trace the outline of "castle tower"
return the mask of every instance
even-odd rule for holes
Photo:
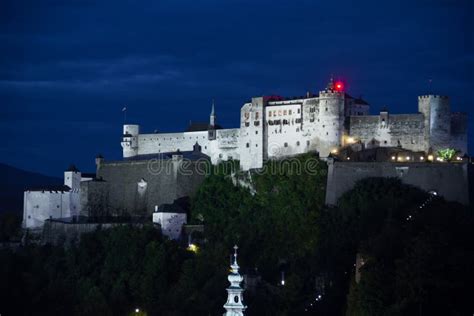
[[[418,111],[424,115],[424,148],[426,152],[430,151],[435,152],[441,149],[450,148],[451,146],[451,120],[450,101],[447,96],[433,95],[424,95],[418,97]]]
[[[70,166],[64,173],[64,185],[68,186],[69,187],[73,190],[79,190],[80,188],[81,176],[81,172],[77,169],[75,165],[70,165]]]
[[[333,151],[338,149],[342,145],[344,129],[344,93],[342,84],[334,83],[332,77],[327,87],[327,88],[319,93],[319,115],[320,137],[319,135],[320,142],[318,148],[321,157],[326,157]]]
[[[72,164],[64,173],[64,184],[72,189],[66,194],[62,194],[60,206],[61,212],[61,216],[65,217],[78,216],[81,211],[80,195],[81,189],[81,172]]]
[[[228,296],[227,301],[224,306],[227,312],[222,315],[226,316],[243,316],[246,307],[243,303],[243,290],[240,286],[241,281],[242,283],[243,277],[239,273],[239,267],[237,261],[237,250],[238,248],[235,244],[234,249],[235,250],[233,263],[231,265],[231,272],[228,277],[231,287],[227,288]]]
[[[123,149],[123,157],[125,158],[132,157],[138,155],[138,143],[139,129],[139,125],[124,125],[123,128],[123,136],[122,140],[121,145]]]
[[[254,97],[250,102],[245,104],[241,109],[240,130],[239,145],[241,170],[247,170],[257,168],[262,168],[264,160],[268,158],[266,128],[264,128],[265,117],[265,107],[266,103],[263,97]]]

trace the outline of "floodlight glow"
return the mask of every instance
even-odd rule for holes
[[[191,251],[192,252],[197,253],[199,249],[198,246],[192,243],[191,242],[188,246],[187,250]]]

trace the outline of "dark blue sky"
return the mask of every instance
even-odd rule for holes
[[[350,94],[363,96],[371,103],[373,114],[386,105],[394,113],[417,112],[417,96],[429,90],[428,80],[433,79],[431,91],[451,96],[452,110],[470,112],[470,151],[473,147],[474,31],[474,2],[469,0],[369,1],[231,1],[179,1],[47,1],[2,0],[0,4],[0,107],[1,161],[18,167],[57,176],[73,161],[83,171],[93,171],[95,154],[102,153],[107,160],[121,158],[120,138],[123,120],[121,109],[126,103],[130,120],[140,124],[143,130],[182,131],[190,120],[208,120],[211,101],[214,97],[219,122],[226,127],[238,126],[240,106],[252,96],[275,94],[286,96],[303,95],[307,90],[316,92],[323,88],[331,74],[345,79]]]

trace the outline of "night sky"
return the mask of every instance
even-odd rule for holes
[[[470,112],[470,151],[473,151],[474,99],[472,94],[474,86],[474,1],[437,0],[415,1],[329,1],[208,1],[204,0],[194,1],[36,1],[2,0],[0,4],[0,133],[2,140],[0,161],[25,169],[58,176],[73,162],[84,172],[94,171],[94,158],[99,152],[107,159],[119,159],[124,104],[128,107],[128,121],[141,125],[142,131],[183,131],[190,121],[207,121],[212,99],[215,99],[218,122],[225,127],[238,127],[240,106],[253,96],[270,95],[295,96],[324,89],[331,74],[346,81],[348,92],[355,96],[362,95],[371,105],[371,112],[376,113],[385,105],[394,113],[417,112],[417,96],[429,92],[450,95],[452,110]]]

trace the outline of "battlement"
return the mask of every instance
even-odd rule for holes
[[[449,99],[449,97],[444,95],[435,95],[429,94],[431,95],[424,95],[418,96],[419,101],[421,99],[426,99],[431,97],[432,98]]]
[[[344,97],[344,92],[340,91],[330,90],[324,90],[319,92],[319,97],[336,97],[340,98]]]

